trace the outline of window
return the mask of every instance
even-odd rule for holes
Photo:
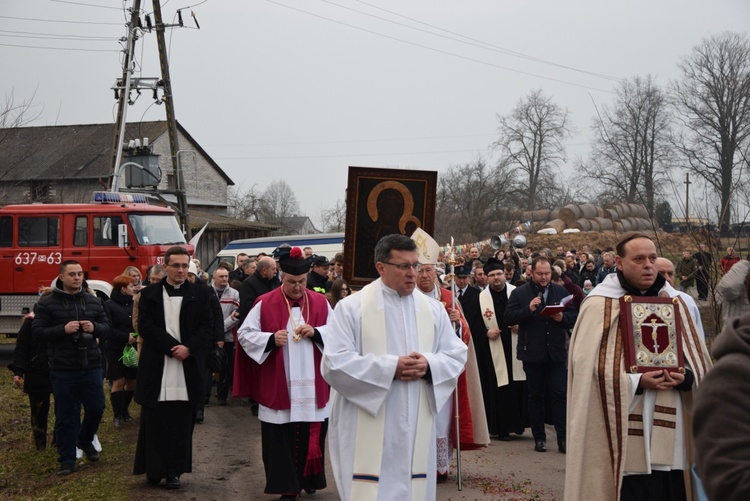
[[[8,216],[3,216],[0,220],[0,247],[11,247],[13,238],[13,222],[12,217]]]
[[[60,221],[60,217],[20,217],[18,220],[18,227],[19,231],[18,240],[19,247],[42,247],[59,246]]]
[[[123,219],[119,216],[102,216],[93,218],[94,242],[93,242],[95,246],[118,246],[118,235],[117,231],[118,225],[123,224]]]
[[[88,216],[77,216],[75,222],[75,229],[73,245],[77,247],[84,247],[88,245]]]

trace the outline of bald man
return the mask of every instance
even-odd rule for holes
[[[693,297],[687,293],[677,290],[677,295],[681,297],[685,303],[696,327],[699,334],[705,343],[705,336],[699,309]],[[658,257],[655,264],[658,272],[660,274],[665,278],[670,288],[674,288],[675,268],[674,264],[669,259],[662,257]]]

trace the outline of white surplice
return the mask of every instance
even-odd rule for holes
[[[346,500],[350,498],[356,442],[357,415],[360,408],[374,417],[385,404],[385,429],[378,495],[378,500],[411,499],[411,485],[413,446],[416,432],[420,382],[394,380],[398,357],[419,351],[414,298],[410,295],[402,297],[379,280],[374,285],[383,288],[376,307],[384,311],[388,354],[383,356],[361,355],[361,298],[356,294],[339,302],[329,322],[321,369],[324,377],[332,387],[332,404],[328,435],[329,447],[336,485],[341,499]],[[430,409],[435,416],[452,395],[467,358],[467,347],[455,334],[444,306],[436,301],[428,299],[435,321],[435,337],[432,353],[422,353],[429,363],[432,384],[427,384]],[[427,473],[427,499],[435,499],[435,475],[436,467],[435,430],[433,425]]]
[[[321,422],[328,418],[330,401],[322,408],[317,408],[315,390],[315,367],[313,350],[323,350],[309,338],[303,338],[296,342],[293,339],[294,325],[299,326],[306,322],[299,307],[293,307],[286,328],[289,334],[287,345],[280,347],[283,351],[286,380],[290,397],[291,409],[276,410],[259,404],[259,421],[275,424],[284,424],[292,422]],[[238,332],[238,341],[249,357],[259,364],[263,364],[271,352],[265,350],[271,337],[275,333],[261,331],[262,301],[259,301],[249,313]],[[325,340],[325,326],[316,327]],[[328,305],[328,319],[333,312]]]

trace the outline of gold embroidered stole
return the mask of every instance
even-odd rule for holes
[[[353,474],[350,500],[377,500],[383,449],[387,404],[383,404],[376,416],[372,416],[361,409],[358,410]],[[413,500],[425,500],[427,488],[427,473],[433,426],[433,416],[429,404],[427,383],[423,380],[418,382],[420,389],[416,435],[414,441],[412,462],[411,491]],[[382,286],[380,282],[373,282],[362,289],[358,295],[361,300],[361,321],[362,355],[371,354],[378,356],[387,354],[387,343],[385,313],[382,303]],[[411,294],[415,302],[419,353],[432,352],[434,339],[434,317],[428,299],[419,293]]]

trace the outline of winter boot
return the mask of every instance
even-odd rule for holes
[[[129,406],[134,396],[134,391],[128,391],[124,391],[122,406],[121,409],[121,415],[124,422],[131,422],[133,419],[129,412]]]
[[[124,391],[112,391],[110,397],[110,398],[114,416],[113,425],[115,428],[119,428],[123,425],[122,408],[124,396]]]

